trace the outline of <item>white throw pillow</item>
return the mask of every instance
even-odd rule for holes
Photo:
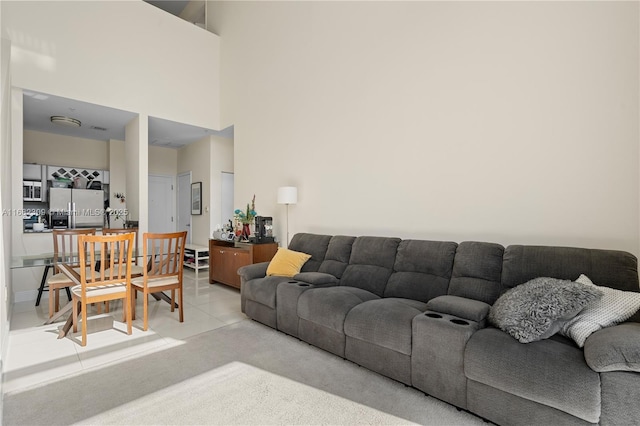
[[[587,338],[593,333],[603,328],[611,326],[629,319],[640,307],[640,293],[623,291],[603,286],[596,286],[586,275],[582,275],[575,281],[586,285],[590,285],[595,287],[604,293],[603,297],[586,306],[579,314],[565,324],[562,328],[560,333],[573,339],[579,347],[583,347]]]

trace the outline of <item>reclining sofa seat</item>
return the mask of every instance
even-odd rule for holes
[[[355,306],[347,313],[344,324],[345,344],[345,358],[409,385],[411,380],[412,320],[427,309],[427,302],[435,297],[447,294],[457,243],[445,242],[404,240],[399,243],[392,270],[382,293],[382,298],[366,301]]]
[[[269,261],[241,267],[238,272],[241,277],[241,311],[248,316],[273,328],[277,328],[276,301],[276,290],[280,284],[291,280],[291,278],[279,276],[266,276]],[[313,256],[302,266],[301,273],[311,273],[319,270],[328,248],[332,236],[304,233],[299,233],[294,235],[289,245],[290,250],[306,253]]]
[[[447,295],[434,298],[427,303],[427,310],[422,314],[414,317],[412,325],[411,385],[431,395],[461,408],[467,409],[467,380],[464,370],[464,352],[467,341],[477,330],[485,327],[490,305],[500,296],[502,289],[501,278],[504,247],[494,243],[466,241],[459,244],[455,254],[452,274],[448,289]]]
[[[357,237],[353,243],[349,262],[341,278],[338,286],[310,289],[301,294],[298,300],[297,311],[299,322],[298,332],[301,339],[341,357],[345,357],[345,344],[344,323],[347,315],[352,308],[366,301],[382,298],[388,278],[391,276],[400,239],[383,237]]]
[[[300,295],[304,292],[311,289],[337,285],[344,273],[351,257],[352,245],[356,238],[351,236],[338,236],[331,237],[325,256],[317,272],[305,272],[295,275],[292,280],[281,283],[276,289],[276,303],[277,329],[295,337],[299,337],[299,319],[297,306]]]
[[[620,406],[620,401],[639,398],[640,391],[637,387],[637,372],[595,372],[586,363],[583,349],[577,347],[573,341],[557,334],[548,339],[522,344],[506,333],[492,326],[476,331],[470,338],[465,351],[464,368],[468,383],[468,410],[499,424],[636,424],[640,419],[640,411],[637,402],[625,407]],[[502,283],[505,290],[542,276],[574,280],[581,274],[587,275],[594,283],[626,291],[638,291],[637,259],[629,253],[618,251],[560,247],[511,245],[504,252]]]

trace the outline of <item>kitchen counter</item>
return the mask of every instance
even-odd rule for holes
[[[43,229],[45,230],[39,231],[35,231],[31,229],[25,229],[24,228],[23,233],[28,234],[35,234],[50,233],[54,230],[47,228]],[[97,227],[93,226],[95,227],[81,227],[71,228],[74,229],[96,229],[96,231],[102,231],[103,227]],[[68,228],[57,228],[60,229],[65,230]]]

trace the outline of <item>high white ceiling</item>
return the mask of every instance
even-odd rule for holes
[[[135,113],[42,93],[25,90],[23,98],[23,123],[24,129],[82,138],[107,141],[111,139],[124,140],[125,136],[125,126],[138,115]],[[149,117],[149,144],[155,146],[179,148],[203,138],[208,135],[217,135],[228,138],[233,138],[233,126],[220,131],[183,124],[159,118]],[[81,127],[72,127],[51,123],[50,116],[64,116],[76,119],[81,122]]]

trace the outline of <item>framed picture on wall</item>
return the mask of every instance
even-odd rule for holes
[[[196,182],[191,184],[191,215],[202,215],[202,203],[201,199],[202,195],[202,182]]]

